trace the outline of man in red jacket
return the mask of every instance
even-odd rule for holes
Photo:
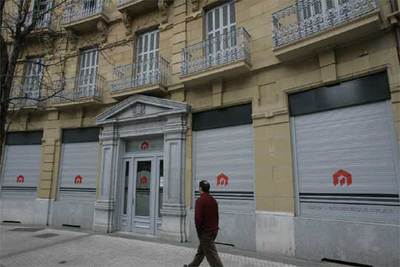
[[[207,180],[202,180],[199,184],[200,197],[196,200],[195,209],[195,223],[198,236],[200,242],[197,253],[194,258],[192,262],[188,265],[183,265],[192,267],[199,266],[205,257],[210,265],[212,267],[222,267],[223,265],[218,255],[214,242],[217,236],[219,227],[218,226],[219,219],[218,210],[218,204],[214,198],[209,194],[210,186]]]

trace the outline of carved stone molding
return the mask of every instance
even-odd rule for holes
[[[132,19],[130,15],[125,12],[123,12],[122,15],[122,20],[125,26],[126,30],[125,34],[127,35],[125,36],[128,36],[132,34],[132,28],[131,30],[132,23]]]
[[[98,31],[99,31],[101,39],[101,42],[105,42],[107,41],[108,33],[108,28],[106,24],[103,20],[100,20],[98,21],[96,26]]]
[[[169,5],[174,1],[171,0],[158,0],[158,8],[160,13],[161,19],[161,24],[169,23],[168,22],[168,9]]]
[[[199,4],[200,0],[191,0],[192,8],[192,12],[196,12],[199,10],[200,2]]]

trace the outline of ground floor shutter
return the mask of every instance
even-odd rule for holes
[[[1,197],[13,197],[17,198],[26,197],[34,197],[35,199],[40,176],[41,160],[41,140],[42,132],[20,132],[16,133],[8,133],[6,142],[3,165],[3,173],[1,181]]]
[[[293,117],[293,134],[296,172],[299,197],[299,211],[301,216],[366,221],[388,223],[398,223],[399,213],[399,161],[398,150],[390,100],[342,108]]]
[[[220,231],[218,242],[233,244],[237,247],[255,249],[255,217],[254,168],[253,127],[251,123],[251,105],[244,105],[220,110],[216,110],[193,115],[194,130],[193,135],[193,167],[194,199],[199,196],[198,187],[199,182],[204,179],[209,181],[211,186],[211,194],[218,200],[220,216]]]
[[[62,157],[60,173],[60,196],[61,198],[70,196],[76,198],[95,198],[96,184],[96,179],[98,171],[98,142],[85,142],[81,143],[67,143],[62,145]]]

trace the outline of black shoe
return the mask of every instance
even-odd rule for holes
[[[188,265],[186,264],[184,264],[183,267],[188,267]]]

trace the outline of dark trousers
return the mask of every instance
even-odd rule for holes
[[[209,233],[205,232],[206,233],[201,233],[199,236],[199,240],[200,242],[197,253],[194,258],[192,262],[188,265],[192,267],[196,267],[200,265],[204,258],[205,256],[207,260],[211,267],[223,267],[223,265],[218,255],[214,242],[217,236],[217,232],[211,233],[213,232]]]

